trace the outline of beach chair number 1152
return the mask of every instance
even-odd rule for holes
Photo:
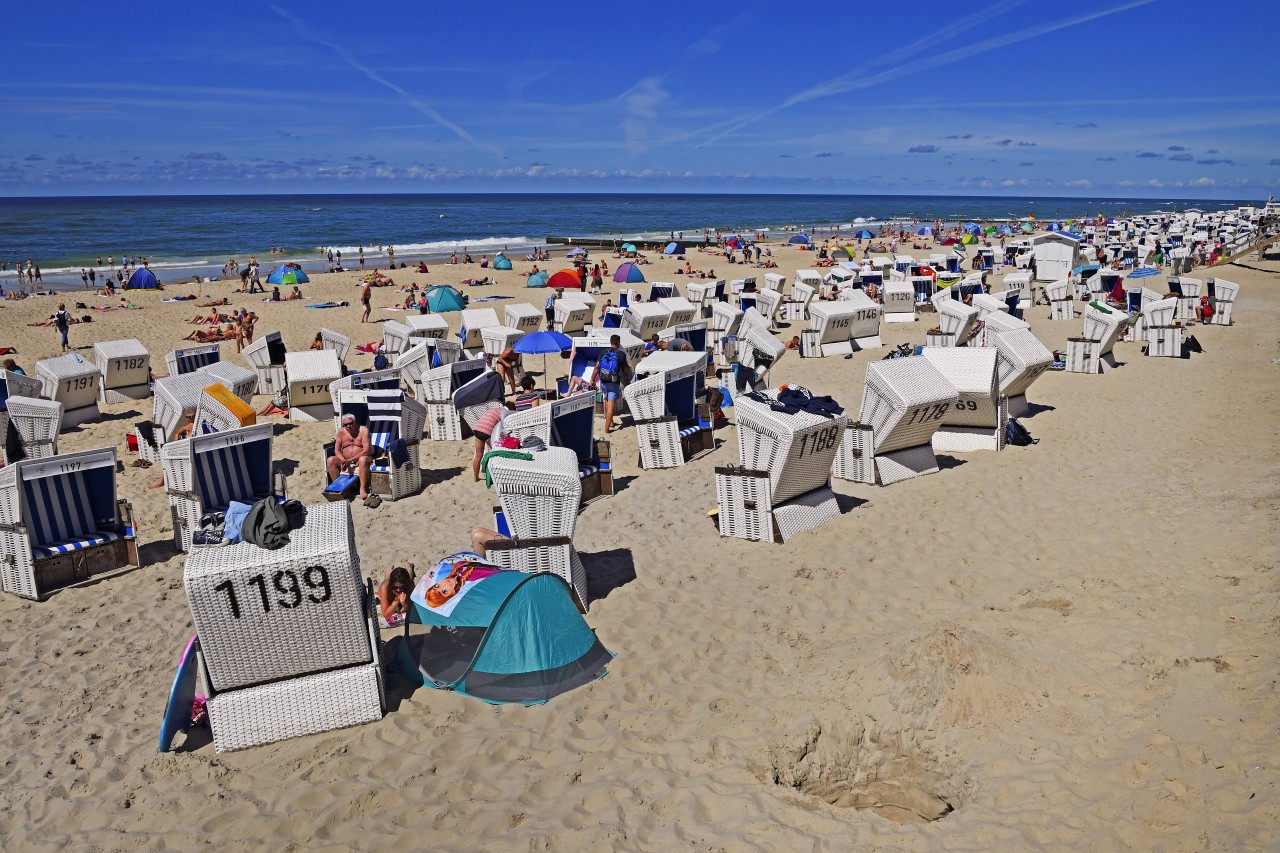
[[[318,566],[306,568],[302,575],[302,585],[294,572],[287,570],[275,572],[271,584],[275,591],[287,597],[275,599],[275,604],[284,609],[292,609],[300,606],[306,601],[320,605],[331,598],[330,579],[325,568]],[[244,585],[256,588],[265,614],[271,612],[272,600],[265,575],[260,574],[248,578]],[[228,579],[213,588],[217,591],[226,593],[233,618],[239,620],[242,616],[242,610],[232,580]],[[304,596],[303,584],[314,592]]]

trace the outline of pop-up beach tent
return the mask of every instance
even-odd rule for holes
[[[627,262],[620,265],[616,270],[613,276],[613,281],[620,283],[639,283],[645,281],[644,275],[637,264]]]
[[[463,310],[466,305],[466,298],[456,289],[448,285],[434,285],[427,289],[426,298],[429,309],[434,313],[443,313]]]
[[[282,265],[268,275],[267,282],[274,285],[295,285],[309,282],[309,278],[298,264],[287,263]]]
[[[493,259],[492,265],[495,270],[499,270],[508,271],[512,269],[512,262],[506,256],[499,252]]]
[[[155,275],[148,269],[144,267],[138,269],[133,273],[125,284],[123,288],[129,290],[152,289],[159,289],[159,284]]]
[[[463,594],[447,618],[424,606],[414,597],[404,638],[395,652],[396,670],[412,682],[457,692],[494,704],[517,703],[536,705],[604,676],[612,654],[600,642],[575,605],[569,586],[560,576],[549,573],[528,574],[516,571],[501,571],[478,582]]]

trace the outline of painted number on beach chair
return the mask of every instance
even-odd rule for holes
[[[799,458],[821,452],[835,445],[839,438],[839,427],[833,426],[827,429],[802,435]]]
[[[316,604],[322,604],[331,598],[332,591],[328,574],[324,567],[314,566],[303,571],[301,583],[293,571],[285,570],[276,572],[272,578],[269,590],[266,574],[258,574],[247,579],[247,584],[256,588],[264,613],[271,613],[273,593],[278,593],[286,597],[275,599],[275,604],[284,609],[292,609],[300,606],[306,601]],[[225,593],[234,619],[242,619],[243,611],[232,580],[229,579],[215,586],[214,590]],[[312,593],[304,595],[303,585]]]
[[[950,408],[950,403],[942,403],[934,405],[921,407],[913,410],[910,417],[904,425],[911,425],[917,423],[921,423],[932,420],[937,420],[942,418]]]
[[[317,384],[302,384],[298,386],[300,392],[304,395],[319,394],[325,392],[329,386],[325,383],[319,383]]]
[[[114,370],[119,371],[135,370],[139,369],[143,366],[144,360],[142,357],[131,357],[129,358],[122,358],[114,359],[112,363]]]
[[[957,401],[956,408],[960,410],[976,411],[979,405],[974,401],[962,401]]]
[[[66,380],[66,385],[65,389],[68,393],[73,390],[80,390],[89,387],[90,383],[90,377],[83,376]]]

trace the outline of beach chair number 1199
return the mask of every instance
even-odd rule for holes
[[[302,583],[293,571],[285,570],[276,572],[270,581],[274,591],[287,597],[275,599],[275,604],[284,609],[297,608],[307,601],[320,605],[331,598],[330,580],[326,568],[315,566],[306,569],[302,574]],[[264,613],[270,613],[272,606],[272,595],[269,591],[266,574],[258,574],[247,579],[244,585],[256,588]],[[217,591],[226,593],[233,618],[242,619],[242,609],[232,581],[229,579],[213,587]],[[313,594],[304,595],[302,585],[308,588]]]

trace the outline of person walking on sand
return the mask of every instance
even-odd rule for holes
[[[60,303],[57,311],[53,317],[54,325],[60,335],[61,350],[64,354],[70,350],[68,335],[71,322],[71,317],[69,313],[66,309],[65,303]]]
[[[360,323],[368,323],[371,311],[371,295],[372,281],[367,281],[364,285],[361,295],[361,303],[363,307],[363,311]],[[360,263],[363,269],[363,256]]]

